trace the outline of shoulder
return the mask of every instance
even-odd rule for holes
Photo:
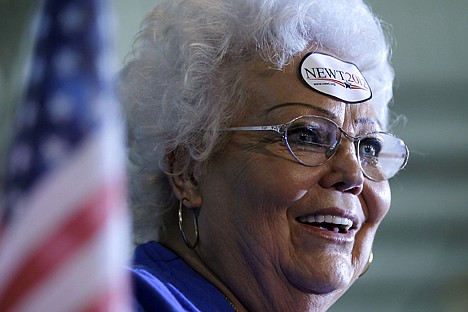
[[[178,271],[177,267],[180,266],[180,258],[170,250],[155,242],[151,242],[138,246],[135,252],[134,264],[130,269],[133,275],[134,295],[139,310],[150,311],[154,310],[167,312],[172,311],[198,311],[190,302],[187,298],[184,298],[177,287],[174,286],[174,279],[176,275],[172,271]]]
[[[134,263],[130,269],[133,275],[134,291],[134,297],[140,310],[151,311],[232,311],[220,291],[185,263],[183,260],[170,250],[155,242],[151,242],[140,246],[136,249]]]
[[[165,312],[194,311],[198,311],[195,307],[191,308],[188,301],[186,305],[188,308],[183,308],[179,300],[175,297],[164,283],[150,275],[148,275],[146,271],[135,269],[133,271],[134,295],[135,305],[138,311],[160,311]]]

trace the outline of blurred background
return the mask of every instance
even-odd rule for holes
[[[395,115],[406,116],[392,130],[409,144],[411,155],[407,169],[392,180],[393,199],[391,211],[378,232],[374,246],[374,263],[370,269],[330,311],[334,312],[367,311],[391,312],[396,311],[468,312],[468,229],[468,202],[468,102],[467,98],[468,84],[468,1],[464,0],[400,0],[386,1],[368,0],[374,12],[391,25],[394,41],[393,63],[396,71],[394,103],[391,108]],[[16,0],[0,0],[0,187],[4,169],[5,149],[11,134],[11,117],[24,85],[24,74],[32,43],[31,30],[37,5],[36,1]],[[117,36],[118,61],[121,65],[130,49],[132,40],[141,19],[157,0],[113,0],[118,27]]]

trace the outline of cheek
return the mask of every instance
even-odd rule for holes
[[[305,195],[312,183],[313,177],[306,178],[304,171],[295,163],[282,159],[278,160],[272,159],[267,160],[253,157],[234,162],[223,167],[222,171],[218,171],[218,182],[213,183],[213,187],[217,188],[223,195],[218,198],[223,206],[230,211],[225,211],[230,217],[236,232],[248,234],[255,240],[268,248],[269,242],[261,241],[268,237],[274,237],[277,242],[281,240],[287,241],[290,233],[287,210]]]
[[[267,143],[260,141],[245,143],[237,143],[234,150],[227,150],[229,163],[223,162],[222,165],[224,171],[223,176],[229,179],[229,183],[233,190],[240,196],[249,198],[249,200],[254,200],[256,204],[267,201],[271,204],[277,206],[286,206],[302,198],[314,184],[318,183],[316,170],[312,170],[301,165],[294,160],[287,149],[282,142]]]
[[[391,201],[391,192],[390,187],[388,181],[378,182],[368,181],[365,185],[362,193],[363,207],[365,207],[364,211],[367,223],[379,225],[388,212],[390,207]]]
[[[360,274],[366,265],[372,248],[376,232],[383,219],[389,211],[391,199],[391,194],[389,185],[387,181],[378,182],[366,181],[363,191],[360,197],[361,204],[365,218],[365,222],[356,237],[356,242],[353,251],[353,256],[356,268],[356,272]]]
[[[305,170],[296,163],[282,160],[280,161],[272,161],[266,162],[263,160],[257,162],[253,161],[248,165],[248,168],[238,183],[243,184],[246,188],[245,192],[251,193],[259,201],[278,207],[286,208],[292,205],[306,195],[311,187],[318,182],[313,174],[307,174]]]

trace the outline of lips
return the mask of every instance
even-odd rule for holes
[[[346,217],[343,217],[331,215],[324,215],[319,214],[315,215],[309,215],[296,218],[298,222],[325,230],[331,231],[335,233],[339,233],[344,234],[348,233],[353,228],[354,222],[350,219]]]

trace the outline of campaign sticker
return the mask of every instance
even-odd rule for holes
[[[372,92],[367,82],[358,67],[352,63],[343,61],[327,54],[315,52],[311,52],[302,59],[300,66],[300,74],[304,82],[313,89],[321,93],[334,97],[347,103],[359,103],[369,100],[372,96]]]

